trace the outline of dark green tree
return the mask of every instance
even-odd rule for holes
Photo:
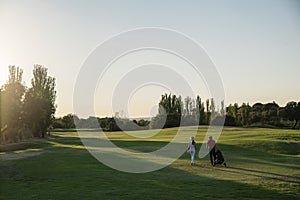
[[[223,116],[225,116],[225,109],[224,100],[222,100],[221,103],[220,115]]]
[[[282,117],[294,122],[292,128],[295,129],[297,125],[300,120],[300,102],[291,101],[290,103],[289,101],[283,109],[283,113],[282,111],[281,114]]]
[[[196,116],[199,120],[199,125],[207,124],[205,123],[206,117],[205,112],[205,108],[204,104],[201,99],[199,95],[196,98],[196,115],[198,116]]]
[[[225,125],[234,126],[239,125],[238,122],[238,108],[239,108],[237,103],[233,104],[235,105],[230,104],[226,109],[226,114]]]
[[[208,98],[206,101],[206,124],[209,124],[211,119],[211,114],[210,110],[211,106],[210,108],[210,102]]]
[[[274,102],[270,103],[267,103],[263,105],[263,108],[261,113],[262,119],[261,121],[265,124],[270,124],[275,125],[277,120],[278,120],[277,117],[279,106]]]
[[[211,118],[214,119],[212,118],[216,117],[216,108],[215,103],[213,98],[210,99],[210,104]]]
[[[258,123],[262,122],[262,113],[264,109],[264,105],[261,103],[255,103],[252,107],[250,113],[249,112],[250,118],[251,123]]]
[[[249,104],[247,104],[243,103],[241,107],[240,107],[238,112],[239,114],[239,120],[241,124],[241,125],[245,126],[249,125],[250,121],[250,117],[249,117],[251,106],[250,108]]]
[[[191,97],[187,96],[184,100],[184,115],[191,115],[192,111],[192,101]]]
[[[23,71],[21,68],[14,66],[9,66],[9,77],[7,82],[1,90],[1,105],[0,103],[1,111],[1,125],[0,129],[5,129],[6,131],[7,139],[14,141],[16,141],[18,136],[19,129],[22,127],[22,122],[21,124],[22,119],[21,117],[23,104],[22,102],[25,91],[25,87],[22,83],[22,79]],[[2,141],[3,139],[2,131],[0,136]]]
[[[175,127],[180,125],[182,113],[182,108],[183,104],[182,101],[181,96],[177,97],[176,95],[166,94],[165,94],[161,96],[161,101],[160,99],[159,106],[158,115],[152,119],[151,123],[151,127],[154,128],[165,127],[163,128],[171,127]]]
[[[69,114],[65,116],[63,116],[62,120],[63,124],[64,122],[65,128],[72,129],[70,128],[75,128],[74,117],[74,115],[73,114]]]
[[[40,65],[35,65],[33,72],[33,77],[31,81],[32,86],[26,93],[24,101],[24,118],[27,126],[31,129],[34,136],[37,137],[44,137],[46,133],[54,118],[54,114],[56,109],[55,104],[56,95],[55,86],[55,78],[48,76],[48,69]]]

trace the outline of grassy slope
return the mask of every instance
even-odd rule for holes
[[[284,130],[253,128],[225,128],[218,142],[218,147],[224,152],[229,168],[221,166],[213,168],[209,165],[208,157],[197,161],[197,166],[189,166],[189,154],[184,154],[181,158],[168,167],[158,171],[142,174],[132,174],[116,171],[100,163],[85,150],[75,132],[56,132],[49,140],[37,142],[20,144],[26,148],[17,152],[1,153],[0,158],[0,199],[158,199],[181,199],[193,197],[199,197],[203,199],[219,198],[226,199],[297,199],[300,194],[300,132],[296,130]],[[108,133],[109,137],[119,146],[129,149],[141,151],[151,151],[165,145],[175,135],[177,128],[164,130],[149,140],[141,141],[135,140],[121,132]],[[197,137],[199,141],[203,138],[206,127],[200,127]],[[27,158],[31,152],[30,145],[38,152],[43,152]],[[184,131],[192,131],[196,127],[186,127]],[[18,155],[21,159],[15,159]]]

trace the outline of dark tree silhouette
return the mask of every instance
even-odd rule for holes
[[[31,82],[32,86],[27,92],[25,96],[24,103],[24,118],[27,126],[32,130],[35,137],[44,137],[47,131],[53,120],[55,111],[56,110],[55,103],[56,96],[55,85],[55,79],[49,76],[48,77],[48,72],[47,68],[46,68],[41,65],[35,65],[33,72],[33,78]]]

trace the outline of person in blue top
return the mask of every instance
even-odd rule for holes
[[[187,149],[191,156],[191,165],[195,165],[194,157],[195,155],[196,147],[196,143],[193,136],[190,138],[190,141],[188,145],[188,149]]]

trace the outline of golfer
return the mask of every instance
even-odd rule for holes
[[[214,166],[214,160],[216,159],[215,150],[216,143],[215,140],[213,140],[212,136],[209,136],[209,139],[207,143],[207,147],[209,151],[211,163],[212,166]]]
[[[189,146],[188,144],[188,149],[187,149],[191,156],[191,165],[195,165],[194,159],[196,148],[196,143],[193,136],[190,138]]]

